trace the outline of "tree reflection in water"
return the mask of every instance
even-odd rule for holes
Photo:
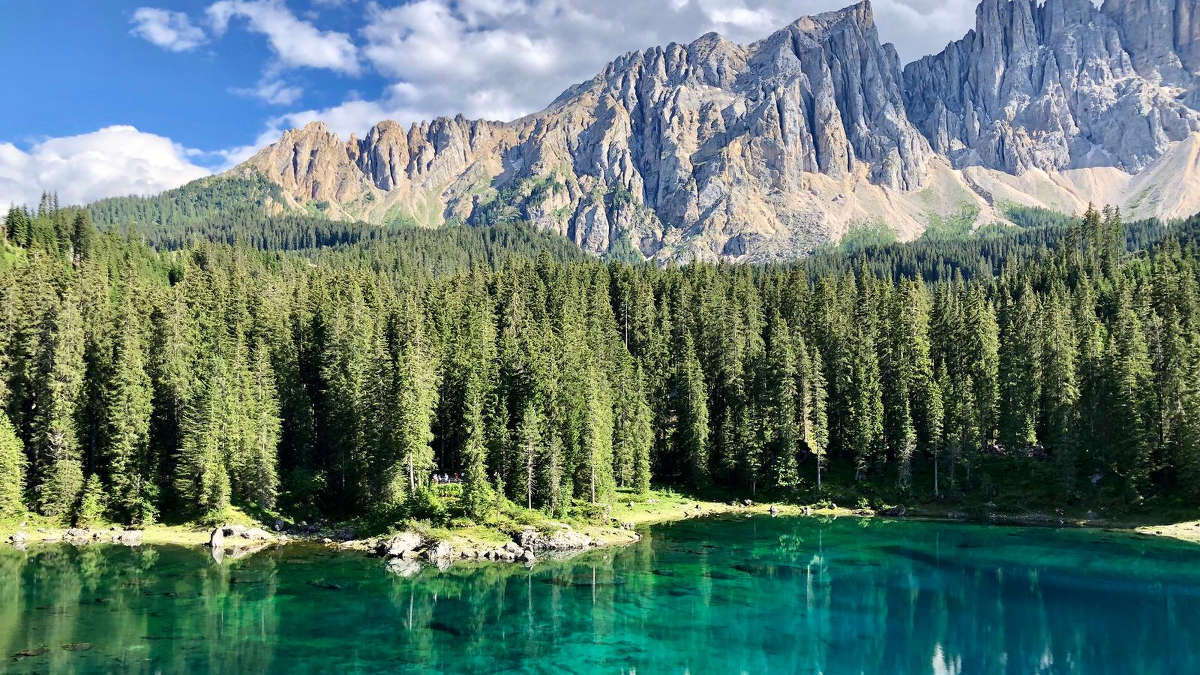
[[[203,549],[97,547],[80,549],[58,546],[0,551],[0,641],[9,671],[234,672],[412,671],[497,672],[856,672],[899,673],[1200,672],[1200,661],[1189,647],[1200,638],[1200,558],[1189,545],[1095,532],[848,520],[735,518],[661,525],[629,548],[596,551],[534,566],[462,563],[445,570],[425,569],[411,579],[389,574],[381,561],[304,545],[269,551],[245,559],[214,562]]]

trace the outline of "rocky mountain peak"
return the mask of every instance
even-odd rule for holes
[[[982,166],[1019,174],[1031,169],[1055,170],[1110,166],[1133,172],[1141,171],[1179,141],[1200,129],[1200,116],[1162,84],[1170,82],[1190,83],[1171,36],[1188,29],[1174,5],[1195,5],[1198,0],[1109,0],[1101,11],[1088,0],[983,0],[977,8],[977,28],[942,52],[910,64],[904,71],[908,111],[936,151],[949,156],[956,166]]]
[[[1200,50],[1199,0],[1109,0],[1099,9],[1089,0],[981,0],[974,29],[942,50],[902,68],[893,45],[880,43],[869,1],[800,19],[751,44],[738,44],[712,32],[693,41],[633,51],[613,59],[593,78],[565,90],[547,109],[507,123],[445,117],[412,125],[381,121],[362,138],[344,142],[318,122],[291,132],[247,162],[283,188],[295,207],[317,202],[332,215],[422,223],[523,221],[564,235],[591,251],[632,248],[654,258],[793,258],[861,223],[884,222],[904,235],[916,235],[932,215],[974,208],[981,223],[1004,217],[993,208],[1006,200],[1072,210],[1081,202],[1114,200],[1095,191],[1133,185],[1139,172],[1164,177],[1200,130],[1196,84]],[[1167,190],[1144,203],[1176,210],[1193,201],[1188,190]]]

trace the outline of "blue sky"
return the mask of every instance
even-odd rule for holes
[[[105,0],[61,3],[44,1],[6,0],[0,10],[6,30],[0,44],[0,60],[5,63],[25,63],[25,67],[5,69],[9,91],[20,91],[24,100],[0,113],[0,138],[20,144],[42,137],[82,134],[109,125],[126,124],[161,133],[189,147],[215,149],[253,141],[267,117],[278,114],[280,107],[235,91],[256,88],[265,65],[274,57],[263,37],[233,25],[221,36],[191,50],[172,52],[132,34],[134,12],[147,1]],[[308,106],[327,107],[340,103],[351,88],[379,91],[386,82],[369,68],[353,78],[327,69],[305,68],[288,73],[286,79],[304,87],[303,100]],[[353,30],[358,16],[346,7],[325,7],[319,21],[330,30]],[[153,2],[156,7],[188,13],[199,23],[211,2]]]
[[[712,29],[742,43],[759,38],[801,16],[844,6],[849,0],[249,0],[0,0],[0,63],[22,65],[5,69],[6,89],[20,94],[0,110],[0,204],[34,202],[42,190],[58,191],[63,202],[79,203],[113,195],[154,193],[236,164],[287,129],[320,118],[341,135],[362,134],[375,122],[393,118],[405,124],[441,115],[510,119],[541,108],[569,85],[588,78],[619,53],[673,41],[686,42]],[[938,50],[973,25],[974,3],[970,0],[873,0],[882,40],[895,42],[905,61]]]

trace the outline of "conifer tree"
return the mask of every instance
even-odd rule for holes
[[[1078,408],[1080,395],[1076,373],[1076,349],[1077,341],[1063,295],[1063,289],[1057,288],[1043,309],[1041,353],[1044,384],[1041,390],[1041,415],[1043,420],[1043,431],[1041,435],[1055,462],[1062,492],[1067,495],[1074,488],[1079,420]]]
[[[613,403],[607,380],[592,367],[586,375],[585,407],[580,444],[581,454],[576,471],[577,494],[593,503],[609,500],[614,487],[612,459],[613,455],[612,442],[613,421],[612,416]]]
[[[618,373],[614,398],[613,461],[613,473],[618,487],[627,487],[633,479],[636,450],[636,428],[640,389],[631,381],[633,377],[630,365],[625,362]]]
[[[799,417],[797,411],[798,377],[790,330],[780,314],[776,311],[768,323],[768,334],[766,358],[763,376],[763,401],[759,404],[764,413],[764,432],[769,440],[770,471],[775,487],[785,489],[795,488],[799,480],[797,461],[800,440]]]
[[[126,298],[117,338],[112,370],[103,394],[104,424],[103,429],[104,447],[102,452],[111,486],[111,506],[115,516],[123,522],[144,523],[152,521],[155,513],[155,491],[153,461],[150,450],[150,426],[152,411],[152,394],[150,378],[146,373],[140,326],[130,299]]]
[[[819,493],[822,489],[822,474],[826,464],[826,455],[829,439],[827,412],[827,399],[824,368],[819,351],[814,347],[810,352],[806,393],[805,440],[808,452],[813,456],[816,470],[816,486]]]
[[[43,515],[66,518],[72,511],[83,488],[84,478],[78,432],[79,411],[84,385],[84,330],[80,314],[73,298],[68,296],[62,302],[46,334],[45,361],[40,369],[41,383],[35,393],[36,398],[33,423],[34,435],[34,455],[39,509]]]
[[[222,451],[222,439],[226,432],[224,415],[228,381],[227,367],[222,359],[214,355],[206,361],[208,373],[194,383],[194,388],[181,416],[181,445],[175,464],[175,488],[182,499],[184,510],[206,516],[220,513],[229,505],[231,490],[230,479]]]
[[[71,244],[75,263],[79,264],[88,260],[92,257],[93,248],[95,244],[96,233],[87,210],[80,210],[76,214],[72,222]]]
[[[651,452],[653,444],[652,412],[646,400],[643,387],[643,377],[640,368],[634,377],[638,388],[633,392],[634,402],[634,418],[631,426],[630,441],[633,447],[634,458],[632,484],[638,493],[645,494],[649,492],[651,484]]]
[[[1112,472],[1121,478],[1122,490],[1126,497],[1136,501],[1144,497],[1151,470],[1151,452],[1147,413],[1147,392],[1152,376],[1147,349],[1140,321],[1133,309],[1131,295],[1128,289],[1123,289],[1118,298],[1117,315],[1107,350],[1109,363],[1108,402],[1107,411],[1110,448],[1107,454]]]
[[[538,405],[533,402],[527,402],[516,431],[515,440],[517,451],[518,468],[517,475],[517,493],[524,498],[526,508],[532,509],[537,488],[538,463],[543,452],[543,418]]]
[[[250,431],[248,441],[247,456],[249,461],[243,474],[244,496],[263,508],[274,508],[279,485],[277,463],[281,424],[280,419],[280,410],[274,374],[271,368],[266,345],[258,344],[251,355],[252,362],[248,371],[249,381],[247,403],[247,414]]]
[[[474,382],[468,386],[466,394],[466,406],[464,423],[466,427],[465,444],[461,451],[461,456],[464,464],[462,496],[464,510],[468,517],[478,522],[485,522],[490,518],[494,504],[494,497],[488,478],[486,461],[487,451],[484,436],[483,401],[484,395],[481,384]]]
[[[1031,289],[1026,286],[1019,291],[1019,297],[1005,308],[1005,317],[998,353],[998,372],[1004,375],[999,387],[1000,397],[999,415],[1000,441],[1009,450],[1022,451],[1038,444],[1037,425],[1041,392],[1041,329],[1039,323],[1040,310],[1037,306]]]
[[[23,445],[4,412],[0,409],[0,516],[16,515],[24,512],[23,496],[25,485],[26,460]]]
[[[860,294],[855,319],[855,325],[850,336],[850,347],[848,355],[850,359],[850,399],[848,403],[848,440],[855,459],[855,480],[863,480],[872,468],[882,461],[881,452],[883,441],[883,408],[879,366],[873,321],[871,317],[871,293],[865,286]]]
[[[102,523],[108,507],[108,498],[100,478],[97,474],[92,474],[87,479],[82,490],[80,501],[74,517],[75,524],[79,527],[92,527]]]
[[[998,415],[998,352],[999,348],[998,327],[995,310],[987,300],[983,287],[974,284],[967,293],[960,337],[962,343],[963,357],[957,369],[959,377],[966,376],[970,381],[969,410],[967,406],[966,389],[960,389],[958,394],[960,432],[956,455],[965,459],[969,478],[975,455],[988,443],[995,439]],[[969,420],[962,416],[968,414],[974,418]],[[952,473],[956,466],[956,462],[951,464]]]
[[[674,436],[674,443],[682,472],[688,483],[694,486],[702,484],[708,473],[708,422],[707,395],[703,373],[690,335],[685,333],[679,355],[674,390],[677,425]]]

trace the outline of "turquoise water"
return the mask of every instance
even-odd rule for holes
[[[219,566],[203,551],[167,547],[0,550],[0,669],[16,672],[170,672],[773,673],[1200,673],[1200,547],[1108,533],[924,523],[753,517],[690,521],[655,527],[637,545],[534,566],[458,565],[444,572],[429,568],[410,580],[391,575],[377,559],[295,545]]]

